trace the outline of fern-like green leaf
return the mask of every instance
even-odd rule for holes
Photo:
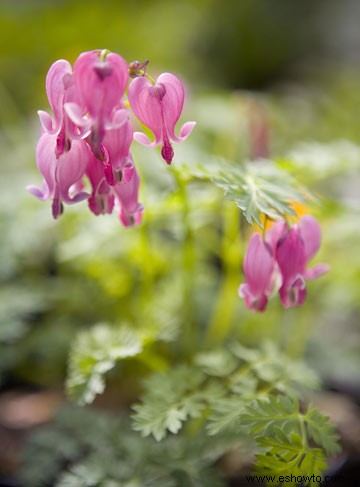
[[[316,477],[320,478],[327,467],[325,453],[337,453],[339,448],[334,430],[327,417],[310,405],[305,415],[301,412],[297,401],[284,396],[270,397],[266,400],[258,400],[246,408],[240,419],[243,425],[254,438],[262,452],[257,455],[256,471],[268,477],[268,485],[279,485],[279,475],[290,480],[284,480],[285,485],[319,485]],[[302,476],[301,482],[292,479]],[[271,475],[275,476],[273,481],[269,480]]]
[[[193,168],[186,169],[196,177],[213,181],[217,186],[224,190],[226,196],[235,203],[241,210],[249,224],[258,224],[261,228],[263,225],[261,215],[277,220],[282,218],[286,215],[296,215],[291,203],[306,201],[310,196],[302,189],[297,187],[296,183],[287,172],[280,170],[274,162],[270,160],[254,161],[245,165],[241,165],[221,160],[214,160],[206,167],[199,165]]]
[[[92,402],[95,396],[102,393],[105,387],[104,375],[115,366],[117,361],[135,356],[141,352],[143,348],[142,338],[137,332],[126,325],[116,327],[105,323],[101,323],[87,330],[80,333],[75,341],[71,351],[69,363],[69,371],[66,385],[69,395],[80,404],[86,404]]]
[[[156,374],[150,377],[145,383],[145,393],[141,403],[134,406],[133,425],[134,429],[141,432],[143,436],[153,435],[155,439],[159,441],[165,437],[168,431],[176,434],[182,426],[183,422],[189,418],[195,418],[200,416],[210,402],[220,397],[223,393],[221,385],[213,382],[207,382],[204,374],[199,368],[188,366],[180,366],[164,374]]]
[[[339,436],[335,433],[333,424],[330,421],[328,417],[318,411],[314,406],[310,404],[305,417],[308,432],[310,437],[319,445],[330,455],[339,453],[340,449],[339,442]]]

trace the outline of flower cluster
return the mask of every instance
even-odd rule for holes
[[[184,100],[184,89],[180,80],[170,73],[162,73],[155,82],[146,72],[146,63],[132,62],[129,66],[120,55],[104,50],[94,50],[80,54],[72,67],[67,60],[58,60],[50,67],[46,79],[46,91],[54,117],[43,111],[38,112],[41,124],[41,132],[36,151],[36,163],[44,179],[42,188],[28,186],[28,190],[39,199],[52,201],[52,213],[55,220],[62,213],[64,203],[72,204],[87,199],[90,210],[96,215],[110,213],[116,208],[121,222],[127,227],[141,222],[143,208],[138,200],[139,178],[130,149],[133,139],[145,145],[156,146],[162,144],[161,155],[169,165],[172,161],[174,152],[170,141],[182,141],[191,133],[196,122],[188,122],[181,128],[179,137],[175,136],[174,129],[182,111]],[[155,139],[152,143],[145,134],[133,131],[129,116],[129,104],[137,118],[153,132]],[[91,193],[86,191],[85,182],[86,176],[91,186]],[[128,103],[123,99],[128,86]],[[134,78],[129,85],[129,78]]]
[[[245,301],[247,307],[255,311],[265,311],[269,296],[275,291],[276,283],[280,283],[279,294],[281,302],[285,308],[302,305],[306,298],[306,286],[305,281],[317,278],[328,271],[328,266],[324,264],[318,264],[311,268],[307,267],[308,263],[317,252],[321,242],[321,229],[319,224],[312,216],[306,215],[301,218],[298,223],[290,228],[285,221],[276,222],[265,234],[263,238],[259,233],[254,233],[250,240],[244,262],[245,283],[241,284],[239,288],[239,294]]]

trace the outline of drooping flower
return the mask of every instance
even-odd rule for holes
[[[305,266],[306,262],[304,242],[299,233],[297,227],[292,227],[287,235],[279,240],[276,251],[276,258],[282,277],[282,284],[279,290],[280,298],[284,307],[288,308],[292,306],[298,306],[302,305],[306,297],[306,288],[304,276]]]
[[[104,138],[106,130],[118,127],[127,121],[128,115],[122,104],[121,99],[125,91],[128,80],[128,66],[124,59],[117,54],[99,50],[95,50],[81,53],[74,65],[74,80],[78,102],[65,104],[65,109],[73,122],[79,127],[83,137],[89,135],[88,142],[97,158],[103,161],[104,157],[100,145]],[[111,122],[115,110],[119,111],[115,124]]]
[[[89,160],[86,171],[86,175],[88,176],[92,188],[92,192],[88,200],[89,209],[96,215],[105,214],[111,214],[114,206],[114,196],[110,186],[107,182],[104,173],[104,167],[102,162],[97,159],[89,149]]]
[[[291,229],[284,233],[284,231],[278,232],[278,240],[276,244],[275,256],[281,274],[282,282],[279,293],[282,304],[286,308],[294,306],[300,306],[304,303],[307,293],[305,280],[310,279],[315,279],[328,271],[329,267],[325,264],[318,264],[312,268],[307,268],[307,264],[317,252],[320,246],[321,240],[321,229],[319,224],[311,215],[306,215],[299,220],[298,224],[294,225]],[[279,229],[281,224],[277,224]]]
[[[168,73],[164,73],[159,76],[153,85],[147,78],[143,76],[135,78],[130,84],[128,96],[131,107],[135,114],[143,124],[147,126],[153,133],[155,138],[152,143],[144,133],[139,132],[135,132],[134,139],[144,145],[153,147],[161,144],[162,148],[161,153],[164,160],[169,164],[173,161],[174,152],[170,141],[179,142],[186,139],[190,134],[195,126],[195,122],[187,122],[181,127],[179,137],[176,136],[174,132],[175,126],[182,112],[184,100],[184,88],[182,83],[175,75]]]
[[[103,160],[105,174],[108,184],[114,185],[118,182],[124,181],[126,182],[131,179],[134,168],[133,160],[130,153],[130,148],[133,138],[133,129],[129,119],[119,127],[106,131],[102,147],[105,157],[104,162]],[[115,112],[114,123],[116,124],[118,112]]]
[[[120,182],[113,186],[113,190],[115,195],[115,205],[117,209],[120,220],[125,227],[140,224],[142,219],[143,207],[138,200],[138,194],[140,179],[135,167],[130,180],[125,180]]]
[[[42,127],[42,132],[57,135],[55,150],[57,158],[65,151],[69,150],[71,143],[71,139],[77,135],[77,128],[67,115],[64,109],[65,103],[75,102],[76,97],[72,74],[72,69],[70,63],[65,60],[57,60],[50,68],[47,74],[46,81],[46,90],[49,102],[54,115],[54,119],[45,111],[39,110],[38,113]]]
[[[268,297],[272,293],[274,282],[274,276],[275,262],[270,247],[261,237],[259,233],[254,233],[251,238],[249,244],[245,257],[243,266],[245,277],[245,283],[241,284],[239,288],[239,296],[245,299],[245,303],[248,308],[257,311],[264,311],[267,305]]]
[[[57,157],[55,151],[57,140],[57,134],[52,134],[44,133],[40,138],[37,145],[36,156],[37,165],[44,179],[42,189],[32,185],[28,186],[26,189],[39,199],[45,200],[52,199],[52,213],[55,220],[63,211],[63,203],[73,204],[88,198],[88,194],[82,191],[82,187],[79,183],[83,177],[88,163],[88,152],[84,141],[80,140],[74,140],[71,145],[70,149]]]

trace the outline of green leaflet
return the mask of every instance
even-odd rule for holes
[[[145,436],[153,435],[158,442],[165,437],[168,431],[175,434],[182,428],[184,421],[190,418],[198,418],[203,413],[209,402],[223,393],[221,384],[206,381],[206,375],[198,368],[182,365],[164,374],[152,375],[145,383],[145,392],[142,403],[134,406],[133,427],[136,431],[140,431]]]
[[[126,325],[122,325],[117,327],[104,323],[100,323],[88,330],[79,333],[75,341],[70,354],[69,367],[68,375],[66,385],[69,395],[80,404],[82,405],[92,402],[96,395],[103,393],[105,386],[104,375],[115,366],[117,361],[136,356],[143,350],[143,341],[140,334]]]
[[[237,204],[247,221],[251,225],[255,223],[262,228],[263,224],[261,217],[262,215],[275,220],[283,218],[287,215],[296,215],[290,203],[299,202],[304,202],[309,199],[309,194],[299,187],[289,174],[279,169],[273,161],[269,160],[252,161],[244,165],[237,164],[218,159],[209,161],[207,166],[198,164],[195,168],[186,166],[184,172],[199,179],[210,180],[223,190],[228,198]]]

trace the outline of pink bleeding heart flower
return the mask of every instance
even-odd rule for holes
[[[88,163],[88,151],[84,141],[78,140],[74,140],[68,152],[65,152],[57,158],[55,152],[57,138],[57,134],[49,134],[45,132],[40,138],[37,145],[36,156],[37,165],[44,179],[42,189],[36,187],[31,185],[27,187],[28,191],[38,198],[44,200],[52,199],[52,213],[55,220],[63,211],[63,207],[62,203],[74,204],[85,199],[89,196],[86,192],[82,192],[79,183],[83,177]]]
[[[59,157],[64,151],[69,150],[72,138],[77,136],[77,129],[65,112],[64,107],[64,103],[73,102],[76,98],[75,89],[73,84],[72,69],[70,63],[65,60],[57,60],[50,68],[47,74],[46,81],[46,90],[49,102],[54,115],[54,120],[47,112],[39,110],[38,113],[42,127],[42,132],[46,132],[49,134],[57,134],[57,139],[55,149],[56,156]]]
[[[105,157],[103,162],[106,181],[112,186],[121,181],[126,183],[131,179],[134,169],[134,164],[130,152],[130,148],[133,138],[133,129],[129,119],[119,127],[106,131],[102,147]],[[118,112],[116,112],[113,120],[116,125],[117,122]]]
[[[256,233],[251,237],[245,257],[243,266],[246,282],[240,285],[239,290],[240,297],[244,298],[247,307],[255,311],[265,311],[269,296],[273,290],[275,263],[270,246],[261,238],[260,234]]]
[[[304,243],[295,225],[286,236],[279,240],[276,252],[276,258],[282,277],[282,284],[279,291],[280,298],[284,307],[287,308],[294,306],[301,306],[305,300],[306,296],[306,288],[304,275],[306,260]]]
[[[125,227],[136,225],[141,223],[143,210],[143,206],[138,202],[138,194],[140,179],[135,167],[134,168],[131,179],[126,182],[122,181],[114,186],[113,189],[115,196],[115,203],[119,216],[120,220]]]
[[[131,107],[139,120],[151,130],[155,136],[155,140],[152,143],[147,136],[140,132],[135,132],[134,137],[141,144],[154,147],[162,143],[162,148],[161,153],[164,160],[169,164],[173,161],[174,152],[170,140],[177,142],[184,140],[190,135],[196,123],[194,122],[187,122],[181,127],[179,138],[174,133],[175,126],[182,112],[184,100],[184,88],[182,83],[175,75],[168,73],[162,73],[153,85],[145,76],[135,78],[130,84],[128,96]]]
[[[282,284],[279,291],[280,298],[284,307],[301,306],[305,301],[307,292],[306,289],[305,279],[315,279],[329,270],[329,267],[325,264],[319,264],[310,269],[306,268],[308,263],[319,249],[321,241],[321,228],[317,221],[312,217],[308,215],[301,218],[298,224],[293,226],[286,235],[281,236],[277,244],[276,253],[276,258],[282,277]]]
[[[128,114],[121,103],[121,99],[125,91],[128,80],[128,66],[124,59],[117,54],[99,50],[94,50],[80,54],[74,65],[74,80],[78,99],[78,103],[66,103],[65,109],[72,120],[80,129],[84,137],[90,134],[88,141],[96,157],[102,160],[104,156],[100,147],[104,137],[106,129],[118,127],[127,122]],[[119,110],[115,125],[110,122],[115,110]]]
[[[111,214],[114,206],[114,196],[111,188],[107,182],[104,173],[104,167],[102,162],[95,158],[89,148],[89,160],[86,172],[92,187],[92,192],[88,200],[89,209],[96,215],[105,214]]]

